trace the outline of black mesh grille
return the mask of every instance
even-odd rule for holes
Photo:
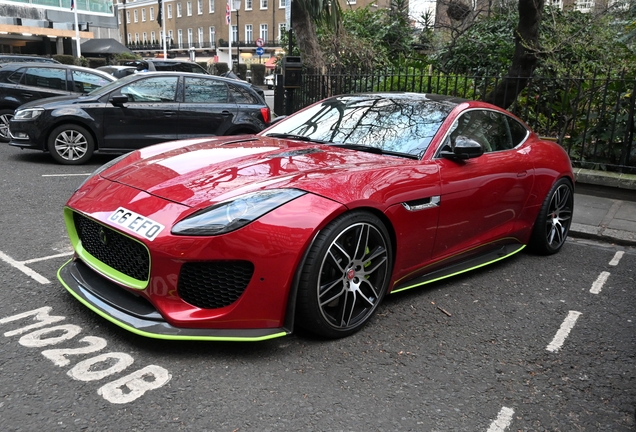
[[[74,212],[74,221],[77,233],[84,249],[94,257],[108,266],[134,279],[144,281],[148,280],[150,264],[150,259],[147,250],[142,244],[107,227]]]
[[[222,262],[206,262],[186,263],[182,266],[178,284],[178,294],[185,301],[195,306],[206,309],[218,308],[230,305],[239,298],[247,286],[255,269],[252,263],[244,261],[224,261]]]

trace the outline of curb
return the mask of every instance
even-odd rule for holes
[[[586,239],[602,241],[624,246],[636,246],[636,233],[618,230],[602,227],[598,227],[576,223],[572,222],[568,236]]]
[[[579,168],[574,168],[573,170],[576,182],[587,184],[603,186],[631,190],[636,190],[636,175],[591,170]]]

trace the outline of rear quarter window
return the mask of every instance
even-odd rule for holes
[[[230,85],[230,94],[234,102],[238,103],[251,104],[259,104],[260,102],[256,96],[246,89],[241,87],[237,86]]]

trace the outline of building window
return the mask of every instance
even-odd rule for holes
[[[199,48],[204,48],[204,40],[203,27],[199,27],[198,30],[198,42]]]
[[[268,0],[260,0],[260,9],[267,9],[268,7]]]
[[[154,21],[154,7],[150,7],[149,13],[149,17],[150,21]]]
[[[151,43],[155,44],[156,42],[156,35],[155,31],[152,31],[151,34]]]
[[[135,43],[139,43],[139,33],[135,33]]]
[[[286,8],[287,4],[286,0],[279,0],[279,8]]]
[[[278,27],[278,41],[280,42],[282,39],[283,34],[285,34],[287,29],[286,28],[286,23],[280,23]]]
[[[128,33],[127,38],[127,43],[130,45],[132,42],[132,34],[130,33]]]
[[[167,17],[168,19],[172,19],[173,18],[172,9],[172,4],[168,4],[167,7]]]
[[[245,26],[245,42],[249,44],[250,43],[253,41],[253,26],[250,24],[246,25]]]
[[[173,30],[169,30],[168,33],[167,41],[167,45],[169,46],[174,44],[174,37]]]
[[[594,5],[594,0],[577,0],[575,4],[575,9],[584,13],[589,12],[593,9]]]
[[[253,4],[252,0],[245,0],[245,10],[252,10],[252,6]]]
[[[197,0],[197,7],[198,15],[202,15],[203,13],[203,0]]]
[[[177,3],[177,9],[176,14],[177,18],[182,17],[182,7],[181,3]]]
[[[236,25],[232,25],[232,43],[236,43],[238,39],[238,30]]]
[[[189,28],[188,31],[188,36],[187,34],[188,42],[188,48],[193,47],[193,32],[192,28]]]
[[[147,39],[147,34],[148,33],[144,32],[142,34],[142,40],[144,44],[146,44],[148,40]]]
[[[261,24],[260,27],[260,35],[259,37],[265,41],[269,40],[268,39],[268,25],[266,24]]]
[[[142,22],[146,22],[146,9],[144,8],[142,8],[141,11]]]
[[[134,23],[137,23],[138,21],[138,11],[136,10],[134,10],[133,15]]]
[[[178,35],[177,33],[178,41],[177,39],[178,47],[178,48],[182,49],[183,47],[183,34],[182,29],[178,29]]]
[[[213,13],[215,12],[215,8],[214,1],[216,0],[209,0],[209,13]]]
[[[130,24],[131,20],[130,22],[130,11],[126,11],[126,23],[129,24]]]
[[[349,5],[353,5],[356,4],[356,0],[347,0],[347,4]],[[475,7],[472,8],[475,9]]]
[[[186,5],[187,7],[187,16],[192,16],[192,2],[190,1],[188,1]]]
[[[210,47],[213,48],[215,47],[215,38],[216,40],[215,33],[215,27],[210,25],[209,32]]]

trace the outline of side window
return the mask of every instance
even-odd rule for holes
[[[230,94],[234,102],[241,104],[255,104],[259,103],[258,101],[247,89],[236,86],[230,85]]]
[[[173,102],[175,99],[178,77],[149,77],[134,82],[120,89],[119,94],[128,96],[130,102]]]
[[[228,89],[225,83],[213,79],[197,78],[186,78],[185,83],[185,92],[184,103],[228,103]]]
[[[521,144],[526,138],[528,134],[528,131],[525,126],[524,126],[513,118],[507,117],[508,125],[509,123],[510,132],[512,140],[512,146],[513,148]]]
[[[57,90],[66,90],[66,69],[50,68],[29,67],[25,75],[25,81],[26,85]]]
[[[462,114],[456,121],[451,132],[444,143],[444,146],[448,145],[450,140],[451,147],[458,136],[464,136],[477,142],[481,145],[486,153],[496,151],[504,150],[512,148],[512,145],[508,131],[508,126],[505,115],[493,111],[483,110],[472,110]]]
[[[21,68],[14,72],[9,75],[6,80],[7,82],[15,84],[19,84],[20,83],[26,69],[25,68]]]
[[[79,71],[73,70],[72,73],[74,85],[73,91],[80,93],[88,93],[109,83],[110,81],[98,75],[91,73],[83,71]]]

